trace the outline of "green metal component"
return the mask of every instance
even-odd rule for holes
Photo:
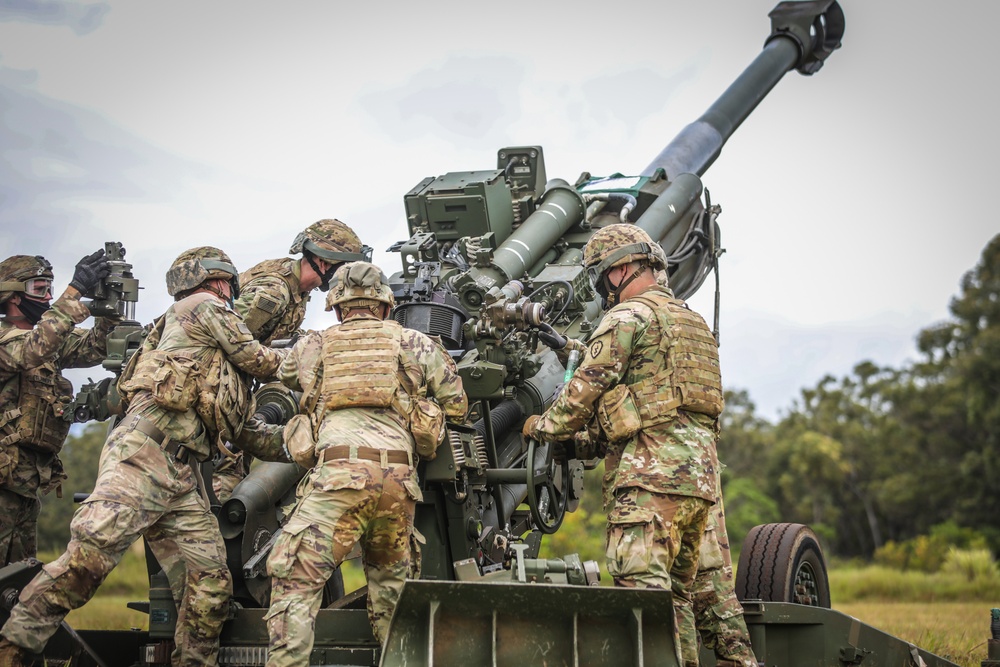
[[[532,665],[673,667],[678,664],[673,642],[673,620],[672,597],[668,592],[660,591],[553,585],[407,581],[395,612],[381,663],[381,667],[428,667],[448,665],[494,665],[498,667],[522,667]]]
[[[102,421],[122,414],[121,398],[116,388],[117,380],[132,354],[140,348],[147,332],[134,318],[135,305],[138,300],[139,282],[133,277],[131,264],[124,261],[126,251],[122,243],[110,241],[105,243],[105,251],[111,271],[94,289],[93,300],[84,302],[93,316],[110,317],[120,320],[108,335],[106,343],[106,356],[101,366],[114,374],[114,378],[106,378],[96,382],[92,380],[82,386],[73,400],[65,408],[62,418],[67,421],[84,422],[93,420]]]
[[[755,655],[760,663],[767,665],[820,665],[834,667],[846,667],[850,665],[907,665],[913,667],[955,667],[953,663],[861,622],[854,618],[833,610],[784,602],[743,601],[744,611]]]
[[[410,234],[422,231],[433,233],[439,241],[453,241],[466,236],[474,235],[482,223],[502,242],[510,233],[514,217],[510,204],[510,189],[504,180],[502,171],[476,171],[451,173],[432,179],[426,179],[411,190],[404,198]]]

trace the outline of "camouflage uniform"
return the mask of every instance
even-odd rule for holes
[[[301,287],[302,262],[312,261],[310,254],[331,263],[330,275],[342,262],[366,259],[365,248],[349,226],[335,219],[325,219],[312,224],[296,237],[289,251],[293,254],[303,253],[303,259],[282,258],[263,261],[242,274],[240,278],[241,294],[233,305],[257,340],[269,346],[276,340],[289,338],[300,331],[311,295]],[[220,502],[225,502],[232,494],[235,487],[247,474],[249,461],[241,454],[220,461],[213,475],[213,491]]]
[[[267,564],[272,580],[271,605],[266,617],[270,638],[268,666],[307,665],[314,638],[314,624],[325,582],[360,540],[368,583],[368,614],[377,640],[384,641],[390,616],[411,565],[409,544],[415,504],[421,497],[412,460],[414,447],[405,407],[416,394],[435,398],[450,418],[462,420],[468,404],[454,363],[446,351],[420,332],[408,330],[372,312],[351,310],[341,325],[301,337],[280,369],[280,379],[286,386],[318,397],[311,413],[318,430],[315,447],[319,462],[300,486],[301,496],[274,547]],[[350,306],[357,304],[357,274],[378,275],[378,268],[360,261],[338,270],[328,304]],[[376,279],[371,304],[391,304],[393,294]],[[343,391],[340,383],[353,381],[354,391]],[[341,278],[349,282],[346,290],[337,288]]]
[[[58,487],[66,477],[58,456],[72,422],[62,419],[63,408],[73,397],[73,385],[61,375],[62,369],[94,366],[105,358],[107,333],[115,326],[112,320],[100,317],[92,330],[74,327],[90,316],[88,309],[81,303],[77,291],[67,291],[54,302],[32,329],[21,329],[5,319],[0,321],[0,565],[36,556],[36,531],[41,496]],[[0,279],[52,278],[51,267],[45,259],[27,256],[14,256],[0,264]],[[0,292],[0,304],[5,303],[15,292]]]
[[[734,579],[728,534],[726,528],[724,507],[720,484],[718,497],[711,513],[702,543],[697,576],[692,589],[693,604],[696,626],[704,647],[714,651],[718,667],[758,667],[749,639],[749,633],[743,615],[743,609],[735,594]]]
[[[218,637],[227,614],[232,584],[216,519],[209,510],[196,464],[207,458],[222,435],[236,440],[231,424],[242,423],[248,414],[221,414],[229,405],[244,403],[229,393],[244,390],[231,377],[241,371],[260,378],[274,375],[283,357],[279,352],[258,344],[239,318],[221,299],[197,288],[213,289],[206,279],[236,276],[236,270],[222,271],[219,264],[231,265],[227,257],[215,248],[202,248],[182,254],[168,273],[169,292],[179,299],[161,318],[127,370],[119,386],[129,403],[126,415],[110,435],[101,456],[96,487],[74,515],[67,552],[44,568],[24,590],[1,633],[6,641],[1,656],[8,656],[9,643],[40,653],[66,614],[89,600],[132,543],[142,534],[167,573],[186,572],[186,581],[170,583],[179,600],[174,652],[171,658],[173,665],[216,665]],[[209,270],[191,271],[190,263],[211,262]]]
[[[679,659],[685,666],[697,665],[698,651],[691,597],[703,535],[717,491],[716,418],[721,409],[721,379],[718,375],[717,347],[706,324],[674,297],[668,288],[654,284],[609,310],[589,340],[586,354],[573,376],[551,406],[540,418],[529,418],[524,430],[526,436],[547,441],[568,441],[596,416],[608,441],[603,495],[608,516],[606,564],[616,586],[672,589],[677,622]],[[631,225],[611,225],[596,232],[585,250],[584,265],[597,269],[591,280],[603,279],[611,268],[635,261],[654,268],[666,266],[661,251],[643,231]],[[687,395],[707,391],[712,398],[704,404],[693,403]],[[695,358],[700,366],[693,370],[685,362]]]

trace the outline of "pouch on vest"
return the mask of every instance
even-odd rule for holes
[[[186,411],[194,405],[197,394],[197,378],[200,368],[197,360],[187,354],[161,350],[152,350],[148,353],[142,355],[135,373],[134,382],[143,383],[148,376],[148,388],[156,405],[165,409],[177,411]]]
[[[147,326],[141,335],[142,341],[139,347],[130,356],[115,383],[117,393],[120,398],[120,414],[124,415],[128,408],[129,403],[137,390],[143,388],[132,382],[143,353],[148,353],[156,348],[161,338],[165,325],[165,316],[160,316],[151,327]]]
[[[611,443],[616,443],[630,439],[641,430],[642,426],[641,418],[632,393],[626,385],[620,384],[603,394],[598,401],[596,412],[598,422],[607,439]]]
[[[445,416],[441,407],[432,400],[422,397],[411,397],[410,426],[410,432],[414,439],[416,453],[426,460],[430,460],[436,457],[436,450],[443,440],[445,433]]]
[[[47,454],[54,454],[60,451],[68,434],[71,422],[62,419],[62,412],[71,399],[73,392],[72,384],[64,378],[50,365],[46,364],[33,370],[22,372],[20,376],[18,407],[20,415],[12,424],[18,435],[18,446]]]
[[[290,457],[300,466],[308,470],[314,467],[318,461],[316,450],[316,444],[313,434],[313,429],[309,415],[299,413],[292,416],[286,424],[283,431],[283,441]]]

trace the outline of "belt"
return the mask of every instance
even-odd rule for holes
[[[165,434],[152,422],[140,416],[136,415],[128,428],[134,430],[141,432],[159,445],[164,452],[176,460],[182,463],[187,463],[191,453],[189,449],[176,441],[171,439]]]
[[[390,464],[405,465],[413,466],[411,452],[399,450],[390,450],[358,446],[338,445],[323,450],[321,454],[321,461],[327,461],[336,459],[347,460],[364,460],[380,462],[383,468]]]

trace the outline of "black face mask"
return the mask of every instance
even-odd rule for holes
[[[320,276],[321,282],[319,289],[323,292],[327,292],[330,287],[330,281],[332,277],[339,265],[331,265],[325,273],[320,271],[318,264],[315,261],[312,255],[306,253],[306,257],[311,267],[316,274]]]
[[[46,311],[50,310],[50,303],[47,301],[38,301],[22,295],[18,307],[28,322],[33,326],[39,321]]]

